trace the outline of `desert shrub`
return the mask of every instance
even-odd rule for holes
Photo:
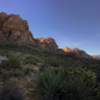
[[[99,100],[100,98],[100,83],[98,83],[98,87],[96,88],[97,90],[97,97],[98,99],[96,100]]]
[[[3,86],[3,88],[0,95],[0,100],[23,100],[23,98],[22,94],[19,89],[16,83],[17,82],[15,82],[11,80],[10,80],[6,82],[5,83]]]
[[[9,77],[20,77],[24,75],[24,72],[21,70],[17,69],[14,71],[10,71],[9,75],[11,76]]]
[[[34,56],[26,56],[25,61],[27,62],[25,63],[32,64],[36,65],[37,61]]]
[[[11,69],[16,70],[17,69],[21,69],[21,65],[19,60],[17,59],[19,58],[14,57],[10,57],[8,60],[4,61],[0,64],[0,67],[3,68],[10,70]]]
[[[62,82],[63,78],[62,78],[60,73],[56,73],[52,71],[48,72],[45,72],[41,75],[39,76],[38,83],[38,88],[40,92],[42,95],[42,97],[43,95],[45,99],[50,100],[55,100],[58,96],[60,89],[61,89],[60,86]]]
[[[31,68],[25,68],[24,71],[25,76],[26,75],[31,75],[29,74],[35,71]]]
[[[8,80],[9,80],[10,76],[9,72],[5,71],[1,71],[1,78],[2,82],[4,82]]]
[[[96,100],[96,97],[94,96],[95,90],[95,86],[97,86],[89,82],[88,81],[86,78],[81,78],[77,76],[78,77],[73,76],[75,77],[71,77],[68,81],[63,84],[62,91],[63,94],[62,95],[63,100]]]
[[[97,92],[96,90],[97,80],[96,82],[96,77],[95,73],[90,71],[86,71],[85,69],[78,68],[74,68],[73,67],[69,68],[63,68],[65,69],[57,68],[50,68],[45,72],[41,75],[40,76],[38,80],[38,86],[39,90],[42,94],[42,96],[46,97],[45,100],[47,97],[47,100],[96,100],[95,97]]]
[[[63,65],[63,60],[56,56],[51,56],[53,57],[49,57],[45,59],[45,63],[50,65],[51,66],[57,67],[61,65],[62,63]]]
[[[50,67],[50,65],[44,62],[43,62],[38,65],[39,67],[39,71],[42,72],[46,72],[44,71]]]
[[[25,58],[25,62],[29,64],[34,64],[35,66],[38,62],[42,62],[43,59],[42,58],[37,56],[27,55]]]
[[[85,69],[81,67],[67,67],[59,66],[61,67],[54,68],[50,68],[47,70],[53,70],[57,72],[59,72],[64,76],[65,74],[67,80],[68,78],[71,79],[69,78],[74,76],[77,77],[81,76],[79,77],[81,78],[85,78],[89,81],[88,82],[95,84],[97,83],[97,78],[96,73],[90,70]]]

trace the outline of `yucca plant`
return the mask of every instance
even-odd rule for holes
[[[59,69],[51,68],[53,69],[49,69],[49,71],[45,72],[41,75],[40,76],[38,81],[38,85],[39,89],[41,92],[42,93],[49,99],[46,100],[95,100],[95,97],[94,96],[96,93],[95,89],[96,85],[96,78],[94,73],[93,76],[91,71],[91,73],[87,71],[83,70],[78,70],[78,71],[73,68],[70,68],[74,70],[69,70],[63,69],[64,70]]]
[[[65,100],[95,100],[95,97],[93,95],[95,89],[95,85],[91,83],[88,83],[88,80],[85,78],[79,77],[75,77],[75,76],[71,78],[70,77],[69,81],[66,82],[64,86],[63,84],[62,90],[65,95]]]
[[[60,73],[56,73],[55,71],[48,71],[50,72],[45,72],[41,75],[40,76],[38,82],[39,90],[46,95],[46,97],[50,100],[55,100],[55,97],[56,99],[59,94],[59,92],[61,88],[61,84],[63,80],[63,79]]]

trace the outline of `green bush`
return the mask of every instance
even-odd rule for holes
[[[16,71],[10,71],[9,75],[11,76],[9,77],[20,77],[24,75],[24,72],[18,69],[14,70]]]
[[[5,71],[1,71],[1,78],[2,82],[6,82],[4,81],[9,80],[10,76],[9,72]]]
[[[25,63],[32,64],[36,65],[37,63],[42,61],[42,59],[41,58],[37,56],[27,55],[25,58]]]
[[[11,80],[7,81],[5,84],[4,82],[3,88],[0,95],[0,100],[23,100],[23,98],[22,94],[19,89],[16,83],[17,82],[15,82]]]
[[[29,75],[35,71],[31,68],[25,68],[24,70],[24,74],[27,75]]]
[[[4,68],[9,70],[14,69],[12,70],[21,69],[21,65],[19,60],[17,59],[19,58],[14,57],[10,57],[8,60],[4,61],[0,64],[0,67],[3,68]]]
[[[100,83],[98,83],[98,87],[96,88],[97,90],[97,97],[98,99],[96,100],[99,100],[100,98]]]
[[[97,78],[96,73],[90,70],[85,69],[81,67],[67,67],[59,66],[61,67],[54,68],[50,69],[52,68],[48,69],[49,70],[53,70],[57,72],[60,72],[61,74],[66,76],[66,79],[70,78],[69,79],[71,78],[69,77],[73,77],[73,76],[82,78],[86,78],[88,81],[89,82],[95,84],[97,83]]]

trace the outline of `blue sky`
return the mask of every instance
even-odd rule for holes
[[[7,14],[11,14],[11,13],[15,14],[19,14],[22,18],[28,21],[29,26],[30,30],[33,34],[34,37],[42,37],[46,38],[47,37],[51,37],[55,39],[57,44],[61,48],[65,46],[71,48],[77,48],[85,50],[87,53],[92,54],[100,54],[100,0],[0,0],[0,12],[6,12]]]

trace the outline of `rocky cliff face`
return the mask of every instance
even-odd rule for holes
[[[70,48],[65,47],[61,48],[68,54],[74,55],[80,57],[89,58],[93,58],[89,55],[84,51],[77,48],[70,49]]]
[[[50,38],[42,39],[44,38],[36,38],[38,39],[33,38],[33,36],[31,32],[29,30],[28,24],[26,20],[22,20],[19,15],[13,15],[15,14],[7,15],[7,14],[2,12],[1,14],[0,12],[0,43],[8,43],[20,45],[28,45],[32,44],[33,46],[33,44],[43,49],[44,49],[52,51],[56,51],[54,50],[58,49],[58,47],[54,39]]]
[[[76,48],[72,49],[65,47],[63,49],[59,49],[54,39],[50,38],[45,38],[47,39],[42,38],[38,38],[34,39],[32,34],[29,30],[28,24],[26,20],[22,20],[22,18],[18,15],[10,14],[12,15],[7,15],[7,14],[2,12],[1,14],[0,12],[0,43],[4,43],[8,44],[7,43],[19,45],[24,45],[29,46],[27,45],[31,46],[31,48],[39,47],[39,49],[43,50],[41,49],[47,50],[51,52],[63,54],[69,54],[78,56],[87,58],[91,58],[91,56],[90,56],[84,51]],[[34,45],[36,46],[33,46]]]
[[[67,53],[70,53],[71,51],[71,49],[67,47],[64,47],[61,49]]]
[[[36,43],[35,42],[31,32],[29,30],[28,24],[26,20],[22,20],[19,15],[15,15],[11,14],[12,15],[8,15],[5,13],[0,13],[0,42],[5,43],[6,41],[6,43],[21,44],[23,45],[30,44]]]
[[[44,49],[51,51],[55,51],[59,48],[58,47],[54,39],[50,38],[44,38],[46,39],[42,38],[36,38],[35,40],[37,41],[38,45],[39,45]]]

